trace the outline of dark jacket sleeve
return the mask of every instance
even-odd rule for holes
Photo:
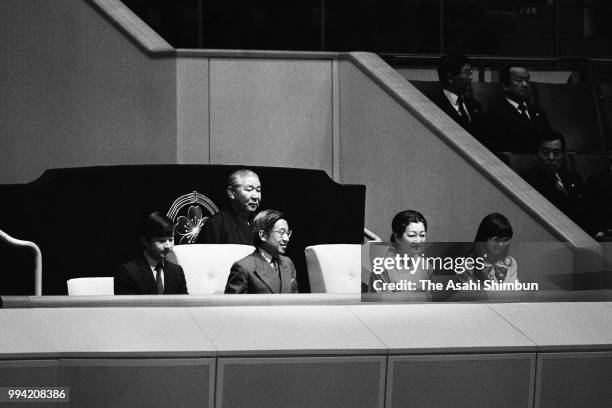
[[[114,293],[117,295],[129,295],[138,294],[135,283],[130,276],[131,275],[126,265],[122,265],[115,271],[114,280]]]
[[[178,269],[179,289],[178,294],[188,294],[188,290],[187,288],[186,281],[183,269],[180,265],[177,265]]]
[[[220,239],[217,229],[218,227],[216,221],[211,219],[205,225],[198,238],[198,243],[212,244],[219,243]]]
[[[224,293],[227,294],[237,294],[248,293],[248,280],[247,273],[244,269],[242,263],[236,262],[232,265]]]
[[[287,258],[290,265],[291,275],[292,280],[291,281],[291,293],[298,293],[299,291],[297,280],[297,274],[296,269],[291,259]]]

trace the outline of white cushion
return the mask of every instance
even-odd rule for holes
[[[327,244],[310,246],[305,249],[305,254],[308,271],[311,292],[316,293],[361,293],[361,245],[357,244]]]
[[[114,295],[114,281],[113,277],[92,277],[90,278],[75,278],[67,281],[68,293],[69,296],[94,295]]]
[[[231,244],[187,244],[175,246],[168,259],[180,265],[184,271],[189,294],[223,294],[232,264],[253,252],[255,248],[249,245]]]

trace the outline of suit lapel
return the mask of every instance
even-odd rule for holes
[[[174,282],[174,275],[171,271],[170,272],[171,268],[168,262],[166,262],[165,265],[163,273],[164,273],[164,294],[171,292],[170,289],[173,288]]]
[[[151,269],[144,255],[139,259],[139,264],[138,264],[140,271],[142,274],[142,278],[145,285],[149,293],[153,294],[157,294],[157,288],[155,280]]]
[[[256,266],[255,275],[267,286],[271,293],[277,293],[280,283],[277,274],[267,261],[261,254],[257,249],[254,254],[255,258]]]
[[[457,111],[446,96],[442,90],[441,93],[441,100],[445,107],[443,110],[457,122],[464,122],[465,120],[461,117]]]
[[[279,256],[279,266],[281,273],[281,293],[291,293],[292,281],[293,277],[290,269],[288,264],[283,257]]]

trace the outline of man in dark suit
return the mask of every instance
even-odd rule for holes
[[[462,55],[446,55],[441,57],[437,68],[441,89],[436,93],[430,96],[431,100],[448,115],[470,133],[476,136],[483,111],[480,102],[474,98],[471,84],[472,78],[472,68],[467,58]]]
[[[578,173],[563,168],[562,163],[565,147],[565,140],[562,134],[552,129],[541,134],[536,143],[536,161],[537,165],[526,172],[521,176],[546,198],[575,222],[584,227],[585,215],[585,205],[583,197],[584,189],[582,179]]]
[[[241,244],[250,245],[252,240],[251,229],[252,220],[261,200],[261,184],[258,175],[249,169],[239,169],[228,176],[226,191],[229,205],[222,209],[205,223],[202,231],[197,238],[197,243],[218,244]]]
[[[534,106],[531,102],[531,89],[529,73],[526,68],[518,66],[508,66],[500,69],[500,78],[506,97],[484,115],[479,138],[489,149],[495,152],[532,153],[538,134],[546,133],[550,127],[549,121],[545,113]]]
[[[116,272],[114,281],[115,293],[119,295],[152,294],[188,294],[183,270],[180,266],[165,260],[174,246],[174,224],[168,217],[158,212],[154,212],[146,217],[141,224],[141,240],[144,246],[143,254],[120,266]]]
[[[253,244],[257,247],[253,253],[234,263],[231,269],[225,289],[225,294],[256,293],[297,293],[298,289],[295,266],[289,257],[284,256],[292,232],[290,229],[283,213],[273,210],[264,210],[255,216],[253,223]]]

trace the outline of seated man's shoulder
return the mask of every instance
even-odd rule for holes
[[[485,112],[484,117],[490,119],[499,119],[505,117],[509,109],[508,108],[509,104],[507,102],[503,101],[497,103],[492,106]]]
[[[573,170],[561,169],[560,172],[566,177],[570,180],[573,181],[578,182],[582,184],[583,183],[583,179],[582,177],[577,171]]]
[[[285,264],[292,266],[294,266],[293,262],[292,261],[288,256],[282,255],[278,255],[280,261]]]
[[[525,180],[531,184],[534,182],[539,181],[543,178],[543,174],[537,166],[533,166],[524,171],[520,173],[520,176]]]
[[[255,251],[238,260],[234,263],[235,267],[237,265],[244,269],[254,270],[256,266],[257,252],[258,251]]]
[[[117,267],[116,272],[128,272],[136,270],[140,268],[141,266],[146,264],[146,260],[139,258],[141,257],[135,257],[121,264]]]
[[[182,270],[182,268],[179,264],[166,260],[165,263],[165,269],[175,269]]]

